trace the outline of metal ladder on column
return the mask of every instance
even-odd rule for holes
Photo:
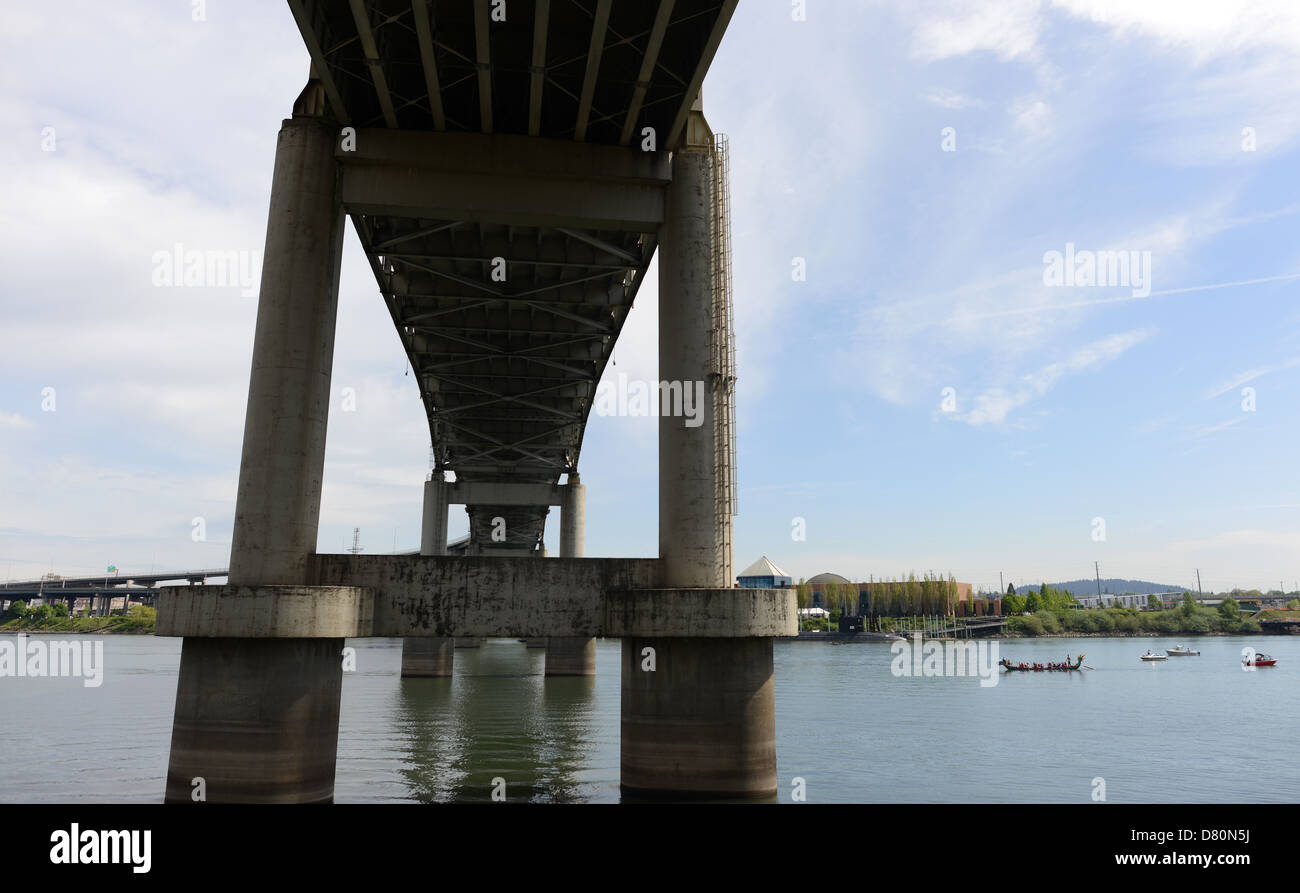
[[[712,397],[715,446],[715,514],[724,556],[724,579],[728,587],[733,584],[733,551],[731,518],[738,514],[738,496],[736,483],[737,459],[735,411],[736,360],[732,292],[732,251],[730,227],[729,146],[725,134],[715,134],[712,158],[712,213],[711,228],[713,268],[711,349]]]

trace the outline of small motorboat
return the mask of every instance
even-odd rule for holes
[[[1168,657],[1164,654],[1158,654],[1150,650],[1148,650],[1145,654],[1140,656],[1140,660],[1149,662],[1156,661],[1165,661]]]
[[[1256,652],[1252,658],[1250,657],[1243,659],[1243,666],[1250,667],[1270,667],[1276,665],[1277,659],[1263,652]]]
[[[1200,650],[1193,650],[1181,644],[1175,647],[1167,649],[1166,652],[1167,656],[1200,656]]]

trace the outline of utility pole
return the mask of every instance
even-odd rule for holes
[[[1202,594],[1202,590],[1201,583],[1199,568],[1196,571],[1198,583],[1198,596]]]
[[[355,555],[359,554],[364,549],[359,544],[359,528],[354,528],[353,542],[352,547],[347,550],[352,554]]]
[[[1006,591],[1004,582],[1003,577],[1003,573],[1001,570],[999,573],[1000,586],[999,589],[999,595],[1004,595]]]
[[[1099,575],[1099,563],[1095,561],[1094,564],[1095,569],[1098,600],[1098,606],[1101,607],[1101,589]]]

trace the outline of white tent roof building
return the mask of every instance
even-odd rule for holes
[[[788,575],[765,556],[763,556],[740,573],[736,578],[742,588],[780,588],[792,586],[792,579]]]

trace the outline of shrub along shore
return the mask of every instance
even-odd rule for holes
[[[43,605],[29,609],[23,601],[17,601],[7,611],[0,615],[0,633],[60,633],[133,634],[153,634],[156,626],[156,609],[141,605],[134,605],[125,613],[119,612],[106,617],[80,615],[70,616],[65,601],[52,605]]]
[[[1042,636],[1117,637],[1167,635],[1253,635],[1261,633],[1261,625],[1253,619],[1243,618],[1235,602],[1229,599],[1216,609],[1202,607],[1189,600],[1176,608],[1152,611],[1141,611],[1130,608],[1115,608],[1057,611],[1042,610],[1025,616],[1008,617],[1002,633],[1007,636],[1037,637]]]

